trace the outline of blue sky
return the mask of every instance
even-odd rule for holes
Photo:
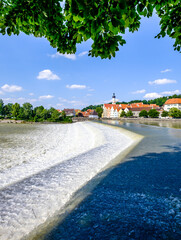
[[[77,53],[74,55],[61,55],[56,53],[56,49],[52,48],[47,40],[43,38],[37,38],[23,34],[16,36],[4,36],[0,35],[0,42],[1,46],[0,55],[0,97],[5,103],[12,102],[17,102],[21,104],[25,102],[29,102],[36,106],[42,105],[47,108],[52,106],[58,109],[69,108],[82,108],[91,104],[99,104],[109,102],[114,91],[119,101],[128,101],[136,99],[152,99],[161,96],[181,93],[181,55],[173,49],[173,40],[167,37],[160,39],[156,39],[153,37],[159,33],[159,20],[156,15],[150,19],[143,18],[139,31],[134,33],[126,33],[124,37],[128,43],[119,49],[121,50],[116,53],[116,57],[109,60],[102,60],[99,58],[88,57],[88,51],[90,50],[91,40],[77,46]]]

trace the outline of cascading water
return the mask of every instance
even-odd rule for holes
[[[17,240],[21,238],[43,223],[57,211],[64,206],[67,201],[70,200],[72,194],[92,178],[105,166],[123,150],[132,144],[133,140],[120,132],[120,130],[99,124],[89,122],[69,124],[62,125],[56,124],[40,125],[36,126],[32,131],[25,131],[21,134],[20,126],[18,126],[19,131],[9,135],[5,135],[1,136],[6,139],[0,147],[1,155],[0,159],[1,163],[0,180],[0,240]]]

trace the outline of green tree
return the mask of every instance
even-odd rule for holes
[[[164,110],[161,115],[163,117],[167,117],[168,115],[168,111],[166,111]]]
[[[25,116],[23,107],[20,107],[19,112],[17,117],[18,119],[25,120],[27,118]]]
[[[16,104],[13,104],[12,109],[12,115],[16,120],[18,116],[20,111],[20,105],[18,103],[14,103]]]
[[[10,117],[12,114],[12,108],[13,104],[12,103],[8,103],[8,104],[4,106],[4,110],[3,113],[4,111],[4,116]]]
[[[39,118],[40,120],[42,117],[42,113],[44,109],[44,107],[42,106],[37,106],[39,107],[35,107],[33,112],[34,118],[36,117],[37,122]]]
[[[139,117],[142,117],[147,118],[148,116],[148,112],[146,110],[142,110],[141,112],[140,110]]]
[[[99,118],[101,118],[102,117],[103,109],[102,107],[97,107],[95,111],[97,112]]]
[[[128,117],[132,117],[133,116],[133,112],[132,111],[128,111],[126,115]]]
[[[55,121],[55,122],[60,120],[60,114],[56,109],[52,108],[50,110],[51,114],[51,118],[50,116],[51,121]]]
[[[104,58],[110,58],[115,56],[115,52],[119,50],[119,45],[123,46],[126,42],[122,37],[125,33],[126,29],[132,33],[138,30],[140,26],[140,21],[142,17],[151,17],[154,11],[156,12],[160,19],[161,32],[156,37],[158,38],[168,36],[175,40],[174,49],[180,51],[181,43],[181,33],[180,29],[181,13],[181,0],[122,0],[118,1],[114,0],[91,0],[87,1],[79,0],[65,0],[65,4],[63,8],[62,0],[48,0],[44,1],[36,0],[0,0],[0,33],[9,35],[14,34],[18,35],[21,31],[27,34],[32,34],[36,37],[43,37],[47,38],[51,46],[57,49],[58,52],[63,53],[76,53],[76,44],[91,39],[93,41],[89,55]]]
[[[151,118],[158,118],[159,116],[159,112],[155,109],[150,109],[148,113],[148,116]]]
[[[24,116],[24,118],[28,120],[31,119],[32,119],[33,107],[30,103],[27,102],[23,104]]]
[[[174,118],[181,118],[181,111],[179,109],[175,108],[171,108],[169,111],[168,115]]]
[[[62,119],[65,119],[66,118],[66,114],[65,111],[62,111],[61,114]]]
[[[123,109],[120,115],[120,117],[125,117],[126,115],[125,111]]]
[[[51,117],[51,116],[50,112],[46,109],[42,109],[44,110],[41,112],[41,118],[45,120],[46,120]]]
[[[0,115],[4,115],[3,107],[4,109],[4,103],[2,99],[0,99]]]

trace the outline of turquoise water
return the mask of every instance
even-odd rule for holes
[[[47,240],[78,239],[143,239],[181,239],[181,149],[181,129],[178,129],[141,124],[115,121],[109,121],[109,123],[124,128],[145,136],[140,144],[135,147],[133,151],[129,153],[122,163],[113,168],[109,172],[102,173],[92,180],[101,179],[100,181],[83,201],[72,211],[64,218],[59,221],[46,235],[38,238]]]

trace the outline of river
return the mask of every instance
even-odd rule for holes
[[[32,237],[32,231],[36,232],[42,224],[50,222],[51,218],[70,201],[74,193],[80,189],[90,180],[95,176],[122,152],[131,147],[135,141],[123,131],[121,131],[117,128],[90,122],[66,124],[0,124],[0,226],[0,240],[15,240],[24,239],[29,233]]]
[[[123,162],[99,174],[85,186],[81,193],[82,194],[86,193],[84,198],[77,206],[62,217],[61,213],[54,224],[45,230],[45,233],[31,239],[55,240],[70,239],[82,240],[89,239],[122,239],[137,239],[141,240],[164,239],[181,239],[181,143],[181,129],[174,129],[174,127],[180,128],[180,125],[176,125],[169,122],[169,125],[160,127],[159,123],[155,123],[139,124],[139,122],[104,121],[104,123],[112,124],[144,136],[143,140],[125,157]],[[81,194],[78,191],[77,195]]]

